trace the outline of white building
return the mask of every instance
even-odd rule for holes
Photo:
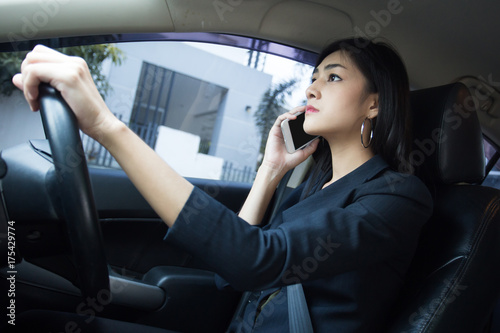
[[[253,114],[257,107],[263,94],[271,84],[272,76],[183,43],[146,42],[117,44],[126,56],[121,66],[106,65],[103,70],[108,78],[112,90],[105,100],[110,109],[141,136],[149,145],[156,146],[159,152],[166,151],[157,145],[172,144],[182,148],[186,141],[178,138],[174,141],[164,137],[157,141],[158,127],[165,126],[199,137],[199,151],[213,157],[200,157],[204,167],[209,169],[211,164],[220,166],[222,161],[231,163],[237,167],[254,169],[259,155],[260,135],[256,127]],[[0,111],[0,150],[32,138],[44,138],[39,115],[31,113],[19,93],[6,100],[2,97],[2,108],[7,108]],[[84,145],[88,153],[99,163],[104,151],[84,140]],[[186,172],[178,170],[184,176],[200,176],[198,172]],[[176,149],[177,152],[188,151],[187,146],[192,146],[192,142],[183,149]],[[188,156],[174,156],[178,159],[189,160]],[[207,178],[217,178],[211,170]]]

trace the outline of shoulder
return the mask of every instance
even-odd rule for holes
[[[417,176],[410,174],[398,172],[392,169],[386,161],[380,155],[376,155],[363,165],[353,172],[353,177],[361,180],[359,186],[355,186],[355,191],[362,195],[373,194],[377,194],[393,196],[416,197],[422,197],[429,201],[432,201],[430,194],[426,186]]]
[[[385,169],[374,177],[366,182],[367,188],[376,188],[387,191],[392,192],[401,192],[402,194],[406,192],[416,192],[420,194],[428,194],[429,192],[427,188],[423,182],[416,176],[411,174],[406,174],[394,171],[390,169]]]
[[[385,169],[370,179],[369,179],[356,190],[356,197],[360,198],[367,196],[381,200],[394,200],[400,202],[412,203],[428,210],[432,210],[433,202],[432,197],[426,185],[415,175],[400,173],[389,169]]]

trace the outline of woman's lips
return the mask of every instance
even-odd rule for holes
[[[316,113],[320,111],[312,106],[308,105],[306,108],[306,114],[311,113]]]

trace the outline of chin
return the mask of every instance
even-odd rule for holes
[[[304,131],[308,134],[312,135],[316,135],[312,132],[314,132],[314,128],[315,128],[314,124],[312,124],[310,120],[309,122],[307,118],[304,120],[303,127]]]
[[[317,127],[319,126],[314,126],[314,124],[309,123],[308,125],[307,121],[307,119],[304,123],[303,128],[305,132],[306,133],[310,135],[320,135],[321,137],[321,133],[319,132],[323,132]]]
[[[304,127],[304,131],[306,134],[313,135],[319,135],[317,134],[316,134],[314,130],[308,127],[304,126],[303,129]]]

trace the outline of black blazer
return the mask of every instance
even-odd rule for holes
[[[169,231],[166,238],[205,262],[236,290],[254,291],[242,318],[231,325],[241,332],[288,332],[288,317],[285,285],[302,282],[315,332],[378,332],[383,325],[402,285],[403,279],[414,252],[420,230],[432,213],[432,199],[427,189],[417,177],[393,172],[380,156],[375,156],[358,168],[329,186],[300,201],[303,185],[296,189],[284,203],[269,226],[262,228],[250,225],[199,189],[195,188],[173,227]]]

